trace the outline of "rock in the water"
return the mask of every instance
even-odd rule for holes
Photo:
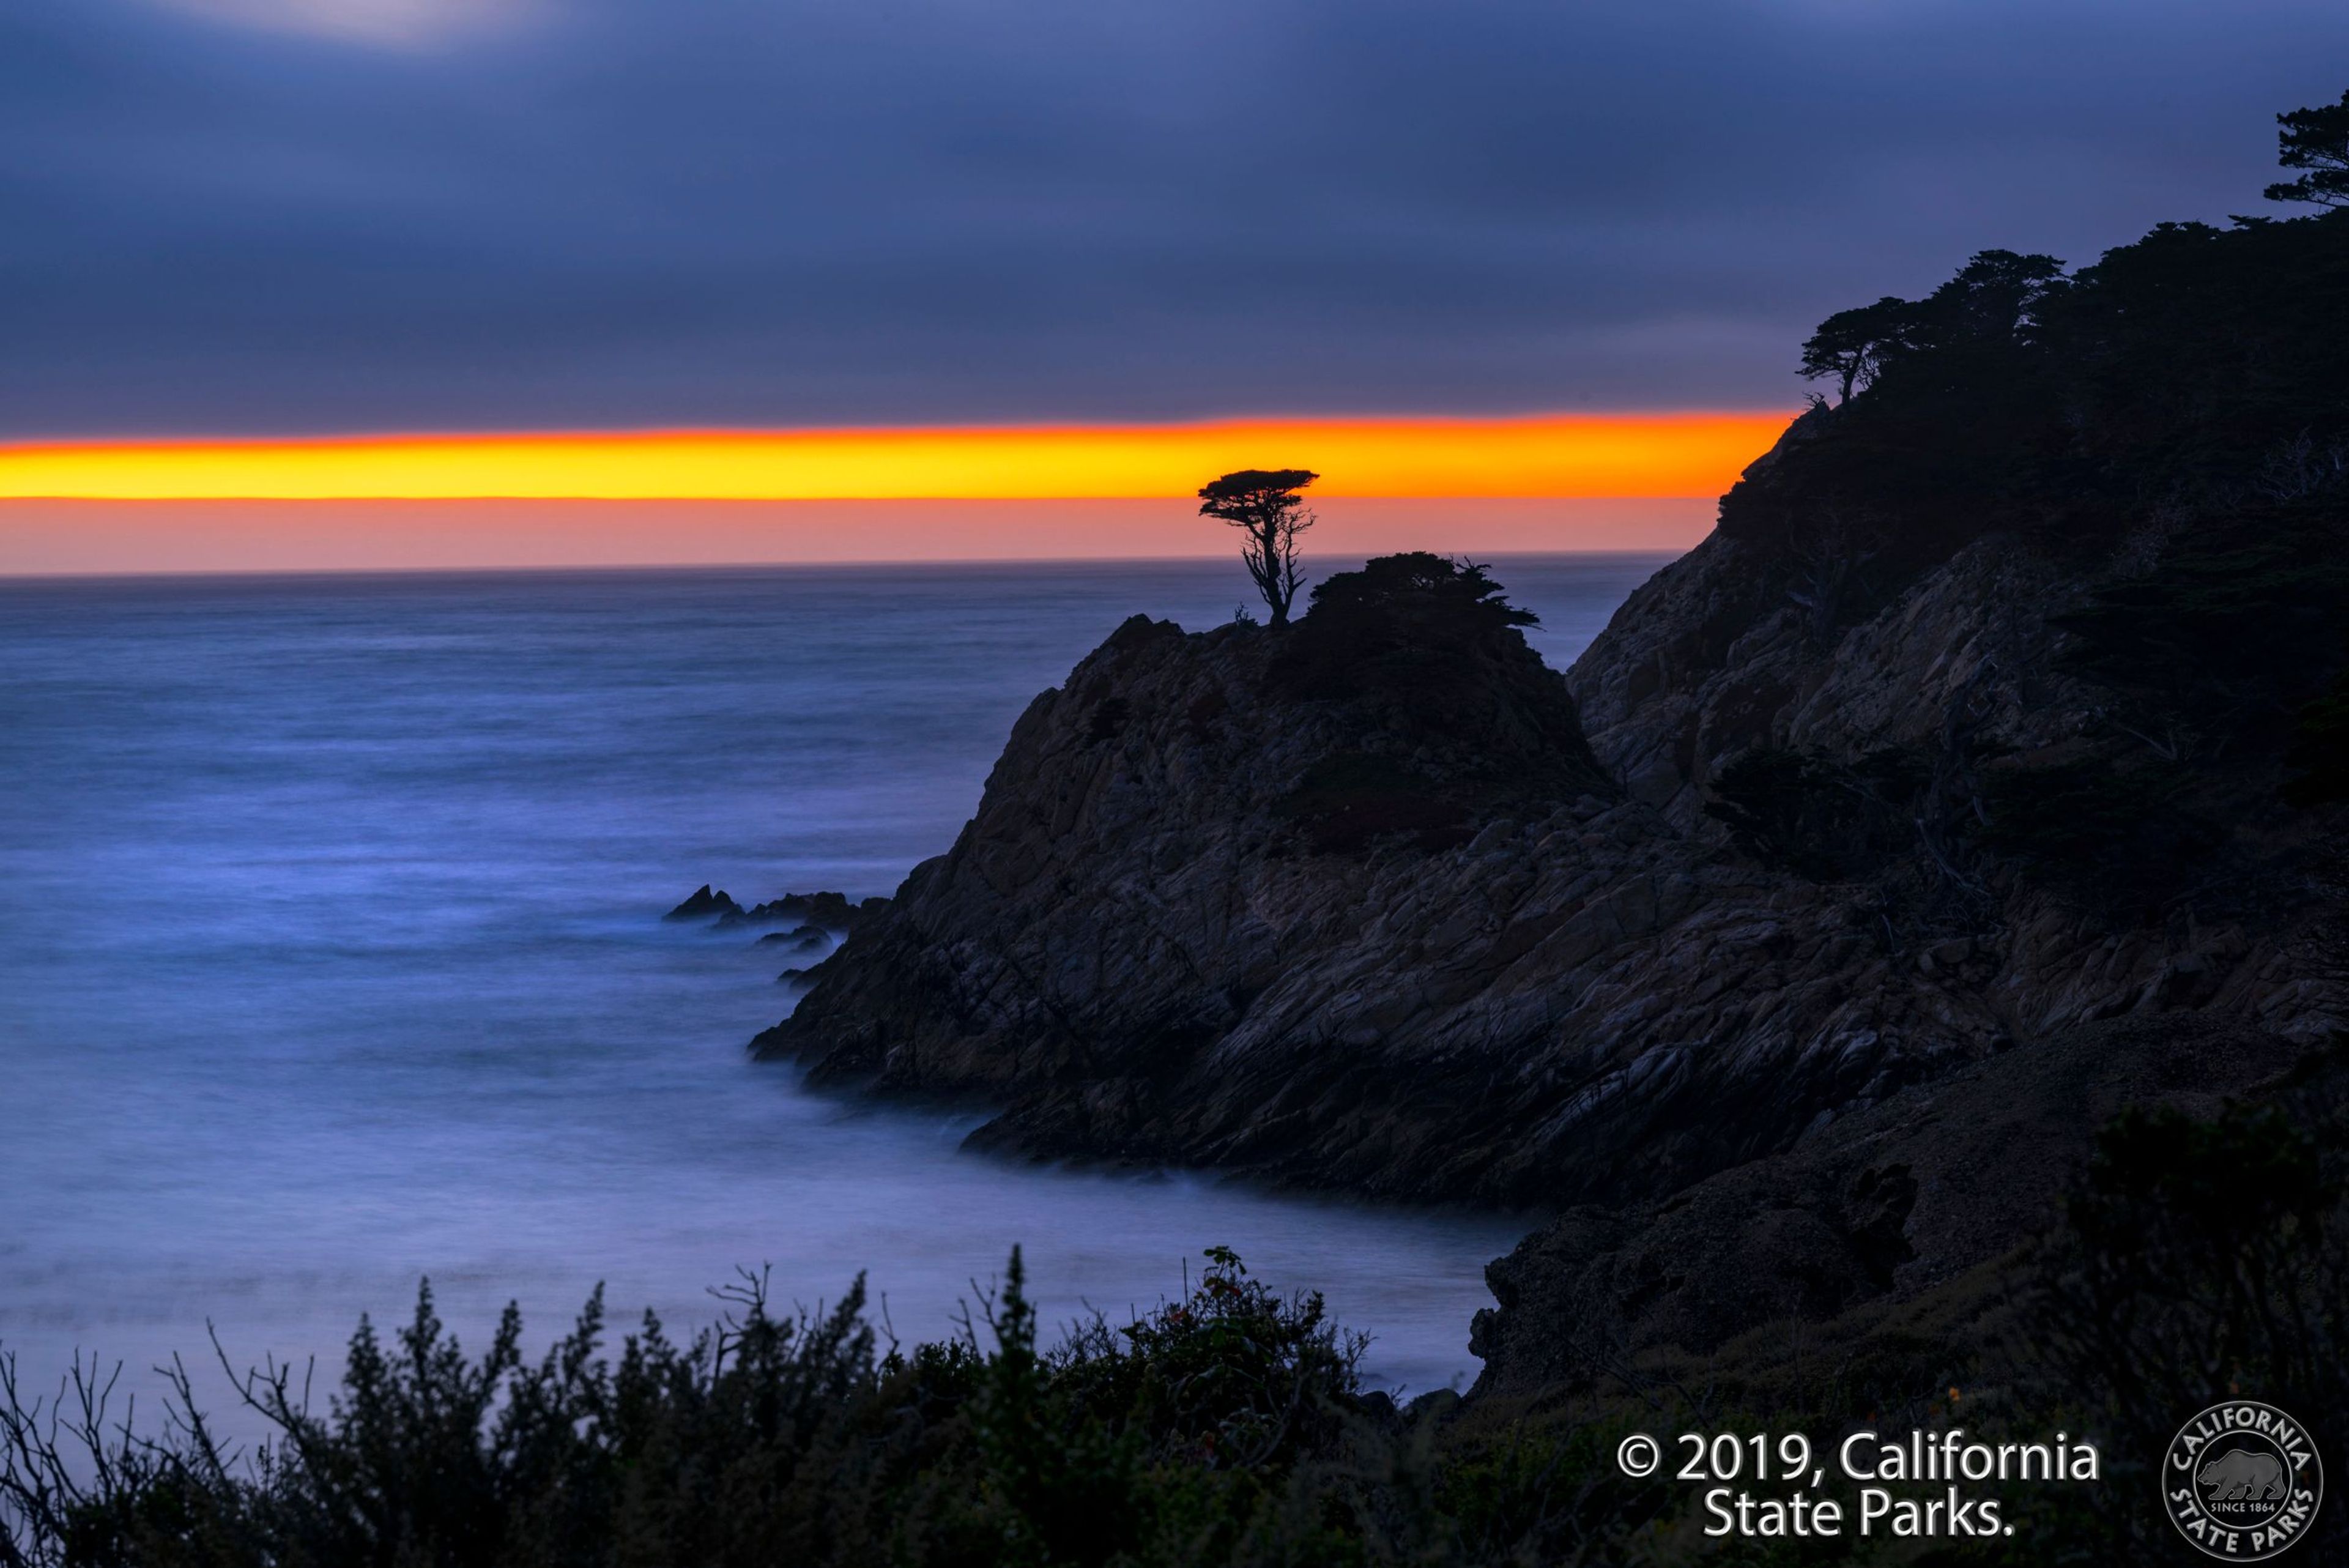
[[[758,939],[757,945],[785,944],[792,952],[806,952],[820,951],[829,948],[832,941],[832,934],[820,925],[803,924],[788,932],[771,932]]]
[[[678,920],[715,917],[721,918],[741,915],[740,906],[725,891],[713,891],[711,885],[705,884],[663,916],[665,919]]]
[[[792,921],[825,931],[848,932],[869,921],[888,907],[888,898],[874,896],[855,903],[837,891],[822,891],[811,894],[792,894],[747,909],[737,909],[720,918],[721,926]]]

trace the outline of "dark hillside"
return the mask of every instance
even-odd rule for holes
[[[1496,584],[1433,556],[1390,556],[1324,582],[1297,625],[1202,633],[1131,622],[1025,715],[955,849],[916,871],[890,913],[820,969],[800,1009],[758,1042],[837,1081],[993,1096],[1005,1112],[982,1137],[1040,1153],[1207,1164],[1380,1193],[1540,1205],[1661,1194],[1986,1056],[2114,1016],[2186,1010],[2305,1040],[2341,1021],[2339,820],[2323,784],[2349,583],[2349,400],[2327,364],[2349,363],[2349,217],[2163,230],[2074,275],[2048,258],[1985,252],[1924,301],[1885,300],[1823,327],[1807,359],[1851,380],[1844,401],[1815,405],[1724,498],[1716,534],[1637,593],[1561,684],[1525,648]]]
[[[1640,588],[1559,685],[1525,649],[1495,586],[1434,556],[1394,556],[1327,582],[1296,626],[1206,632],[1131,622],[1024,716],[961,839],[817,972],[800,1009],[758,1042],[836,1082],[987,1096],[1001,1112],[979,1140],[1036,1154],[1198,1164],[1375,1194],[1507,1202],[1569,1212],[1496,1273],[1506,1304],[1479,1332],[1494,1388],[1528,1389],[1558,1374],[1565,1321],[1595,1311],[1639,1354],[1729,1344],[1761,1314],[1841,1314],[1934,1297],[2018,1241],[2106,1115],[2132,1096],[2203,1106],[2265,1080],[2349,1023],[2349,877],[2340,721],[2349,558],[2349,213],[2162,230],[2073,275],[2048,258],[1985,252],[1924,301],[1885,300],[1829,321],[1806,358],[1849,395],[1806,412],[1724,499],[1714,535]],[[1980,1110],[2033,1159],[1982,1156]],[[1788,1242],[1784,1279],[1747,1255],[1762,1235]]]
[[[2170,223],[2069,276],[2053,258],[1985,251],[1927,298],[1869,306],[1868,358],[1847,400],[1823,408],[1773,462],[1744,478],[1723,501],[1723,534],[1789,553],[1814,550],[1829,517],[1858,547],[1914,569],[1992,530],[2039,531],[2055,547],[2107,545],[2160,509],[2220,514],[2251,500],[2292,500],[2335,480],[2349,421],[2349,211],[2288,222],[2248,221],[2231,229]]]

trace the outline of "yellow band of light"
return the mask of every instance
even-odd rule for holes
[[[1308,467],[1325,476],[1314,493],[1334,496],[1581,497],[1697,496],[1719,493],[1780,433],[1787,412],[1482,418],[1277,419],[1159,425],[376,436],[288,440],[0,444],[0,498],[145,500],[254,499],[960,499],[1185,497],[1217,473],[1242,467]]]

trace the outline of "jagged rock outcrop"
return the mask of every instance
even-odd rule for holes
[[[705,884],[663,915],[664,919],[673,921],[705,919],[718,919],[742,913],[740,907],[727,892],[713,889],[711,885]]]
[[[801,928],[789,934],[795,939],[804,930],[850,932],[878,918],[890,903],[885,897],[873,896],[855,902],[838,891],[820,891],[811,894],[791,894],[743,909],[719,915],[719,926],[793,921]]]
[[[809,1062],[821,1080],[988,1096],[1004,1108],[980,1140],[1044,1154],[1202,1164],[1380,1194],[1546,1206],[1659,1198],[1968,1066],[2103,1018],[2190,1011],[2282,1036],[2317,1038],[2343,1019],[2341,990],[2313,945],[2308,886],[2155,923],[2118,916],[1950,835],[1983,774],[2079,744],[2099,711],[2095,691],[2054,659],[2093,576],[1997,535],[1974,541],[1860,614],[1806,604],[1795,562],[1719,535],[1639,591],[1561,684],[1502,626],[1432,654],[1404,644],[1359,658],[1305,621],[1289,632],[1130,621],[1019,720],[975,816],[948,854],[916,868],[885,915],[814,971],[807,997],[757,1047]],[[1741,847],[1702,808],[1721,762],[1754,748],[1804,749],[1832,767],[1895,753],[1910,760],[1909,814],[1840,875],[1798,874]],[[2281,817],[2259,850],[2271,872],[2324,824]]]
[[[1891,825],[1909,839],[1846,885],[1893,906],[1906,902],[1910,929],[1887,936],[1946,990],[1971,997],[2018,1040],[2126,1013],[2193,1009],[2313,1039],[2338,1025],[2345,1003],[2337,949],[2338,892],[2303,874],[2339,834],[2338,816],[2287,811],[2277,797],[2272,766],[2219,780],[2212,808],[2241,842],[2201,869],[2199,886],[2166,889],[2166,909],[2113,909],[2089,882],[2111,890],[2147,870],[2124,847],[2065,882],[1982,854],[1949,830],[1975,828],[1982,798],[2003,778],[2028,778],[2116,747],[2142,753],[2149,744],[2114,719],[2117,700],[2068,661],[2065,623],[2107,585],[2144,570],[2134,551],[2085,570],[2003,533],[1975,539],[1875,610],[1821,634],[1801,591],[1802,564],[1718,533],[1640,588],[1568,675],[1594,750],[1630,794],[1691,838],[1720,836],[1705,814],[1726,762],[1764,747],[1848,765],[1872,757],[1902,756],[1927,783]]]
[[[744,909],[726,892],[705,884],[664,915],[664,920],[709,919],[717,929],[791,921],[821,936],[825,931],[851,931],[876,918],[888,905],[889,899],[875,896],[854,902],[838,891],[791,894]],[[781,934],[771,934],[761,941],[785,940]],[[794,929],[788,937],[797,940],[802,932]]]
[[[1723,762],[1753,746],[1821,747],[1854,756],[1893,746],[1944,751],[1955,723],[1971,744],[2027,753],[2078,735],[2102,706],[2084,681],[2061,668],[2059,617],[2080,607],[2090,591],[2085,576],[2002,535],[1974,541],[1881,611],[1825,630],[1794,566],[1763,546],[1717,533],[1640,587],[1568,675],[1593,749],[1630,791],[1684,831],[1702,826],[1705,786]]]

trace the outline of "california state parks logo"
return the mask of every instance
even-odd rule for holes
[[[2256,1401],[2236,1400],[2207,1408],[2189,1421],[2169,1445],[2162,1466],[2163,1501],[2170,1519],[2191,1543],[2209,1555],[2230,1562],[2256,1562],[2279,1555],[2305,1535],[2322,1501],[2323,1467],[2314,1441],[2299,1422],[2274,1407]]]

